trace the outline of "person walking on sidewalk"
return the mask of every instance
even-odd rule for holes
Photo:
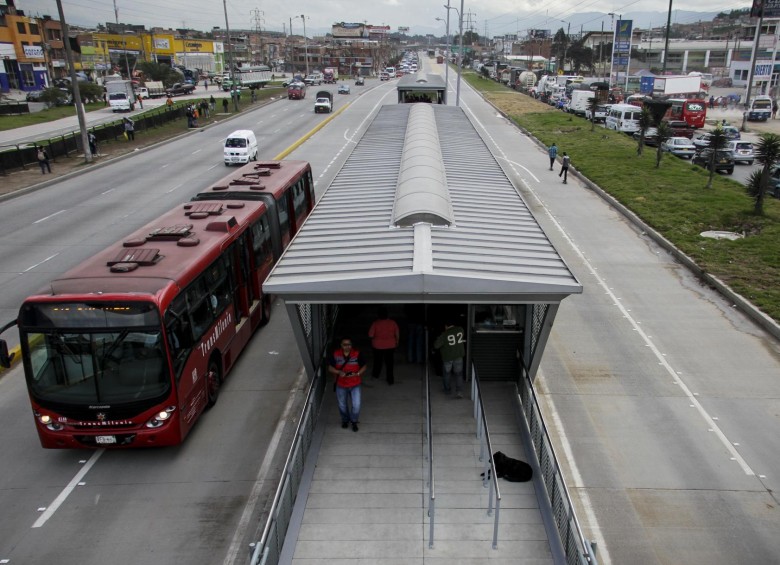
[[[550,146],[548,150],[548,154],[550,159],[550,170],[552,171],[554,166],[558,151],[558,149],[555,143],[553,142],[551,146]]]
[[[361,353],[352,347],[352,340],[348,337],[342,337],[340,344],[340,348],[335,350],[328,361],[328,372],[335,377],[335,389],[338,407],[341,419],[341,427],[345,429],[351,424],[353,432],[357,432],[361,407],[361,378],[366,369],[366,363]]]
[[[442,360],[443,368],[443,385],[445,394],[451,394],[452,387],[451,378],[454,374],[455,382],[456,398],[463,398],[463,359],[465,356],[465,334],[462,328],[451,323],[445,323],[445,329],[436,339],[434,343],[434,348],[439,350]]]
[[[565,151],[562,158],[562,165],[561,170],[558,177],[563,177],[563,184],[567,184],[567,177],[570,159]]]
[[[388,312],[386,307],[383,306],[378,309],[378,319],[371,324],[368,334],[372,341],[373,357],[372,377],[375,379],[379,378],[383,364],[386,366],[386,380],[389,385],[394,385],[394,352],[399,343],[400,335],[399,327],[396,322],[388,317]]]

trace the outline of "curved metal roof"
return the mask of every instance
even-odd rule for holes
[[[557,303],[568,295],[582,292],[582,287],[541,229],[521,197],[460,107],[423,104],[433,112],[442,162],[418,165],[435,169],[443,165],[452,211],[451,226],[420,222],[408,227],[398,227],[394,220],[397,187],[403,161],[408,119],[415,103],[383,106],[264,284],[264,290],[292,303],[434,302],[447,303]],[[410,117],[417,122],[416,111]]]

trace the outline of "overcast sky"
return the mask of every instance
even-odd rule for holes
[[[256,29],[256,15],[263,29],[289,32],[291,19],[293,33],[303,35],[302,15],[306,16],[306,32],[309,37],[327,32],[334,22],[364,22],[374,25],[389,25],[395,32],[399,26],[410,27],[410,33],[444,35],[445,25],[435,18],[446,18],[445,0],[226,0],[230,29]],[[555,29],[562,27],[578,13],[599,13],[666,12],[668,4],[663,0],[553,0],[546,2],[535,0],[466,0],[464,4],[464,29],[471,27],[481,35],[494,36],[522,32],[530,28]],[[62,0],[67,23],[91,26],[115,20],[114,3],[118,12],[118,20],[123,23],[176,28],[187,28],[205,31],[226,25],[222,1],[213,0]],[[745,2],[735,4],[724,0],[677,0],[672,9],[707,12],[736,9],[750,5]],[[47,15],[57,18],[56,0],[15,0],[16,6],[30,16]],[[610,17],[595,17],[584,20],[576,19],[574,26],[578,28],[582,22],[586,29],[599,29],[603,18],[608,29]],[[687,15],[679,19],[673,18],[677,23],[690,23],[699,18]],[[451,10],[451,32],[457,28],[457,12]],[[654,18],[653,25],[665,25],[665,17]],[[452,7],[460,10],[461,0],[450,0]]]

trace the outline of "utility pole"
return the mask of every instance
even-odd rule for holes
[[[69,30],[65,18],[61,0],[56,0],[58,10],[60,19],[69,72],[73,91],[73,96],[76,107],[81,137],[82,148],[84,148],[85,162],[89,164],[92,160],[92,155],[89,148],[88,133],[84,109],[78,85],[78,79],[75,69],[72,50],[70,45]]]
[[[672,8],[672,4],[673,0],[669,0],[669,6],[667,19],[665,39],[664,54],[662,69],[662,75],[665,75],[667,67],[668,52],[669,46],[670,26],[671,22]]]
[[[263,64],[265,59],[263,50],[262,27],[261,22],[263,18],[264,12],[256,8],[251,11],[252,15],[255,25],[255,32],[258,39],[259,47],[259,64]]]
[[[754,81],[755,67],[763,22],[764,12],[764,5],[763,0],[760,3],[760,7],[759,18],[754,38],[754,42],[751,62],[749,70],[746,96],[745,103],[745,111],[743,114],[743,121],[740,130],[744,132],[746,131],[747,124],[746,123],[750,105],[750,101],[753,79]]]
[[[223,6],[225,18],[228,50],[229,72],[231,87],[232,92],[235,88],[235,74],[233,60],[231,41],[230,34],[226,4],[226,0],[223,0]],[[238,102],[238,97],[233,94],[234,109],[237,113],[239,111]]]

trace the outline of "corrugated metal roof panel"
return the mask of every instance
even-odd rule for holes
[[[383,106],[266,282],[264,288],[290,302],[460,302],[481,303],[558,302],[568,295],[582,292],[582,287],[559,256],[519,194],[460,108],[432,104],[455,224],[450,227],[425,225],[425,229],[393,227],[393,211],[410,105]]]

